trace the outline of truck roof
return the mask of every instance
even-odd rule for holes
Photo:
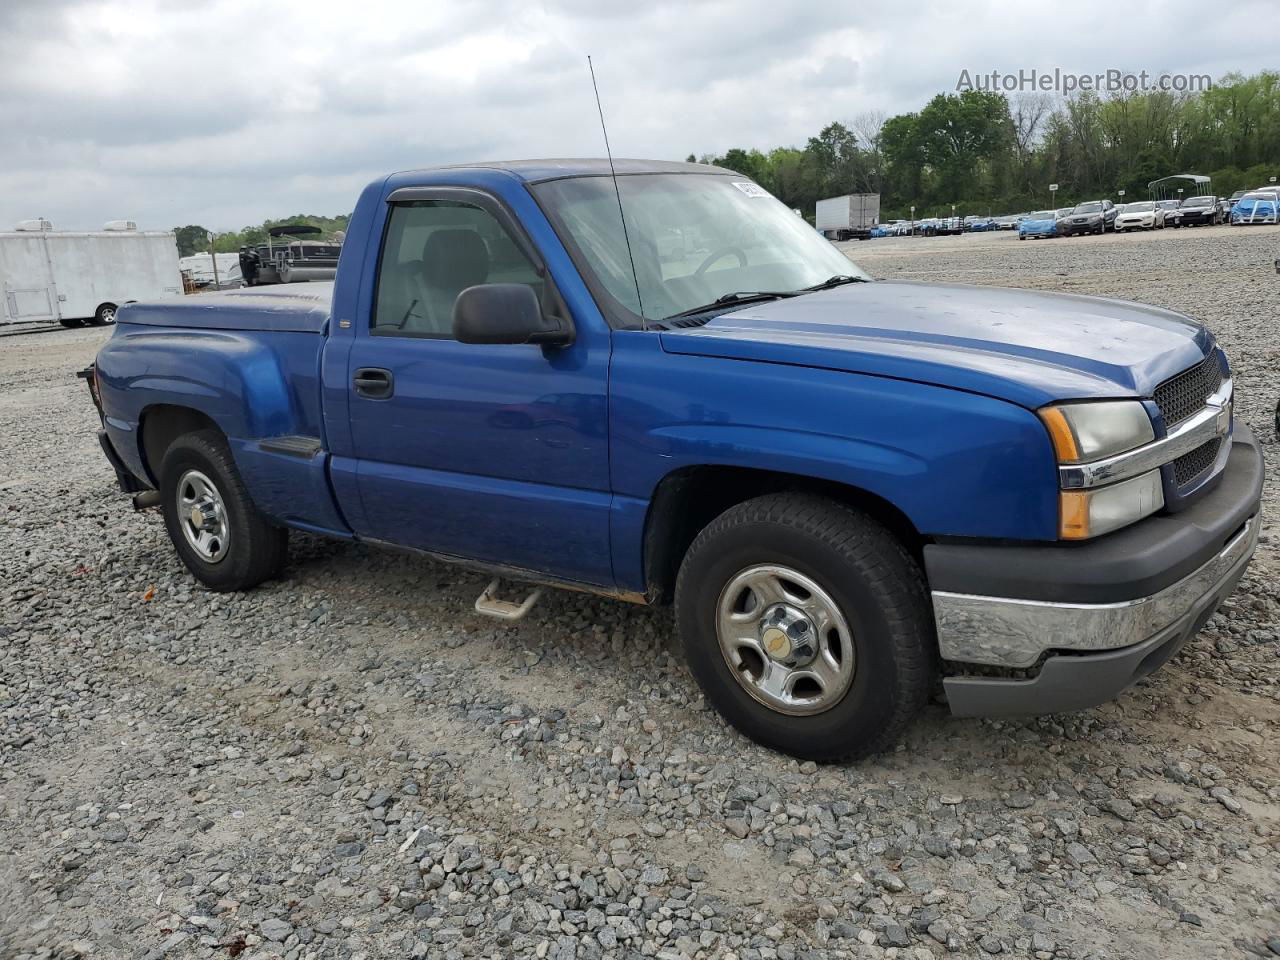
[[[456,164],[402,171],[401,174],[414,174],[439,170],[500,170],[508,172],[522,180],[530,183],[585,176],[607,176],[611,172],[608,158],[553,158]],[[658,173],[744,176],[728,169],[708,164],[669,161],[615,158],[612,166],[619,176]]]

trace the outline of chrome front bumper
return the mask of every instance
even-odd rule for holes
[[[1122,602],[1098,604],[1079,604],[1011,599],[934,591],[932,597],[941,657],[948,660],[1013,668],[1031,667],[1048,651],[1099,652],[1130,646],[1148,640],[1175,624],[1201,601],[1239,578],[1255,551],[1261,526],[1260,517],[1255,515],[1216,556],[1185,578],[1150,596]]]

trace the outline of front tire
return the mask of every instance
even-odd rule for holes
[[[160,470],[161,504],[167,531],[182,561],[204,586],[219,592],[248,589],[278,574],[284,563],[287,550],[287,531],[271,524],[253,505],[222,435],[212,428],[180,436],[165,452]]]
[[[871,517],[837,502],[808,494],[773,494],[742,503],[723,513],[698,535],[682,563],[676,586],[676,616],[688,665],[707,698],[736,729],[762,745],[804,759],[826,762],[858,759],[891,748],[926,701],[933,675],[935,642],[927,590],[917,564],[898,540]]]

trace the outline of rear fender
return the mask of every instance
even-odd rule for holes
[[[137,476],[155,482],[159,464],[149,462],[141,431],[149,412],[175,408],[193,410],[209,420],[223,433],[258,509],[280,521],[339,531],[345,529],[328,488],[319,403],[317,352],[324,342],[321,336],[289,332],[246,332],[125,326],[101,350],[96,361],[107,434],[127,467]],[[276,437],[314,437],[314,450],[305,455],[261,448],[261,441]]]

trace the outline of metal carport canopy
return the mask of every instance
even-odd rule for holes
[[[1168,185],[1180,182],[1191,182],[1196,188],[1196,193],[1200,192],[1200,187],[1204,185],[1211,185],[1211,178],[1205,175],[1185,174],[1178,174],[1157,179],[1148,183],[1148,189],[1152,199],[1167,199],[1169,191]]]

